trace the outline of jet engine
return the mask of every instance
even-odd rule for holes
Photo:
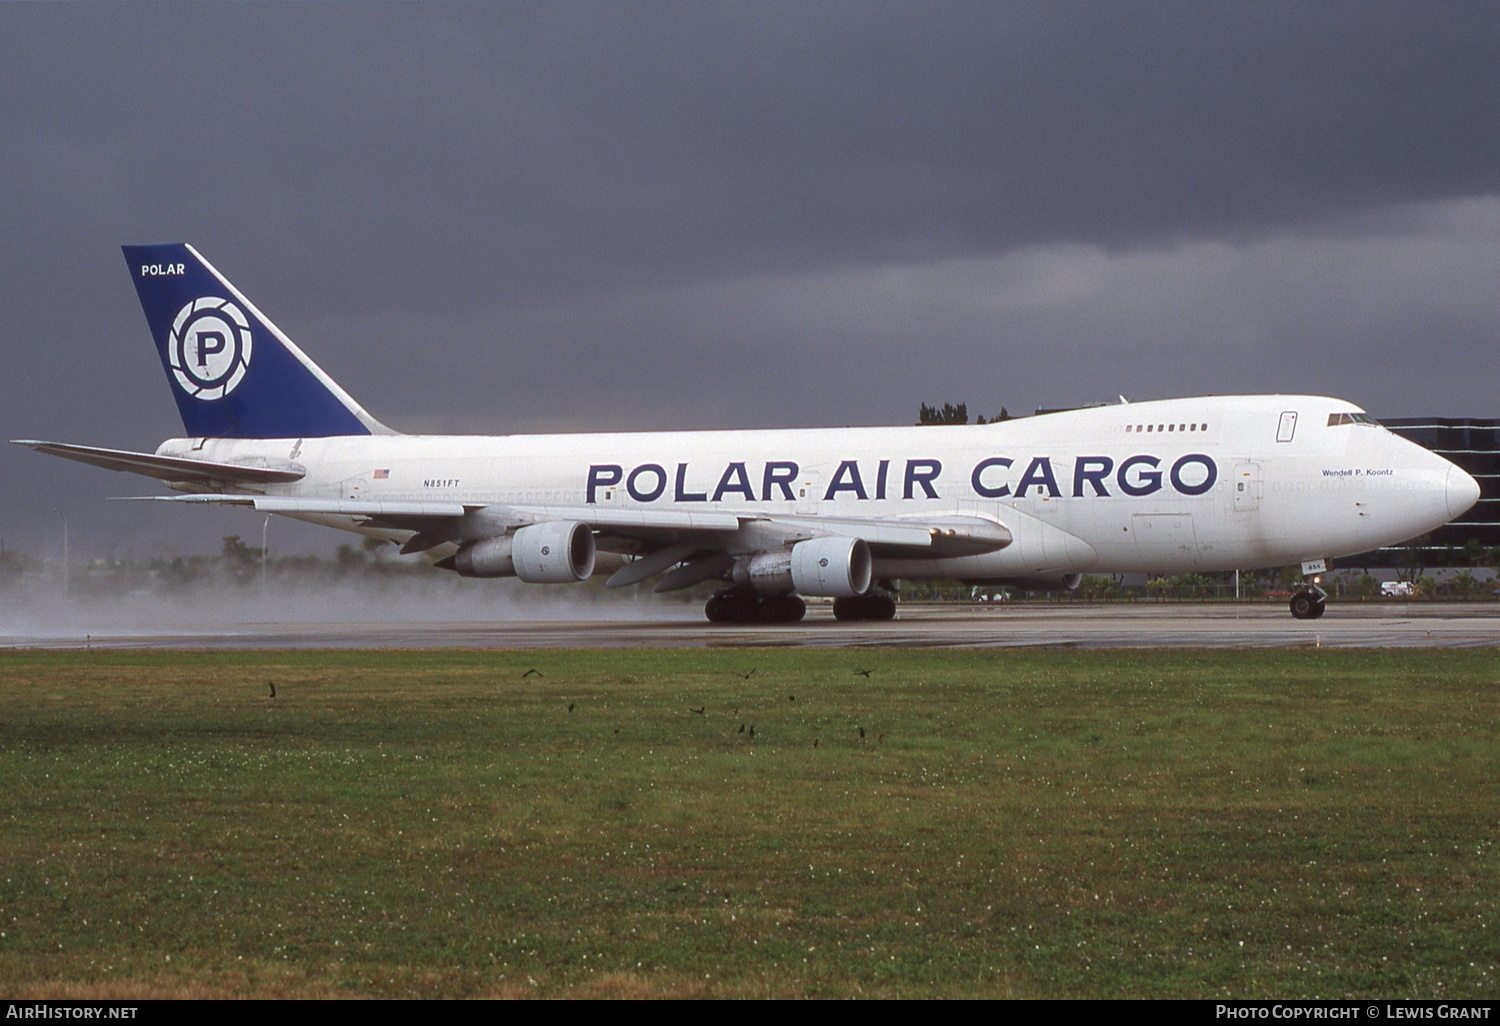
[[[487,538],[465,545],[454,556],[454,569],[464,577],[516,577],[528,583],[573,583],[588,578],[593,572],[596,554],[594,537],[590,529],[582,523],[560,521],[531,525],[519,529],[512,535]]]
[[[838,597],[861,595],[868,591],[872,576],[872,561],[867,543],[863,539],[842,537],[808,539],[797,544],[788,552],[772,552],[760,553],[736,565],[733,576],[737,583],[753,587],[757,592],[774,595],[794,591],[804,595]]]

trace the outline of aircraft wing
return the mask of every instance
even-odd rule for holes
[[[77,461],[115,471],[131,472],[171,482],[191,482],[205,485],[218,484],[259,485],[298,481],[306,475],[306,469],[293,463],[277,466],[254,464],[231,464],[82,445],[34,440],[13,440],[13,444],[25,446],[39,452]]]
[[[509,505],[453,502],[302,498],[296,497],[213,493],[143,497],[144,501],[243,506],[267,513],[363,516],[371,525],[414,530],[434,540],[459,541],[484,535],[483,524],[491,534],[534,523],[575,521],[614,536],[640,539],[656,546],[701,537],[704,549],[718,547],[708,535],[756,527],[768,546],[786,544],[815,537],[842,536],[863,539],[878,556],[917,558],[940,558],[995,551],[1012,543],[1012,533],[1001,524],[983,517],[958,515],[887,518],[782,515],[757,512],[692,511],[612,508],[595,506]],[[466,518],[476,521],[473,526],[459,523]]]
[[[518,507],[481,503],[302,498],[298,497],[211,493],[164,496],[132,497],[140,500],[242,506],[269,513],[360,516],[393,527],[417,527],[399,521],[421,519],[455,519],[485,511],[502,525],[518,526],[549,521],[576,520],[598,528],[673,530],[736,530],[742,519],[734,514],[664,512],[644,514],[629,510],[598,510],[586,507],[536,506]]]

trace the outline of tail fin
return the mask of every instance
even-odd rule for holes
[[[310,359],[192,247],[181,243],[122,247],[188,437],[283,438],[396,433],[371,416]]]

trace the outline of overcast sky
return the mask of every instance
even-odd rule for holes
[[[1206,393],[1298,391],[1340,395],[1379,415],[1500,416],[1500,8],[1493,3],[649,2],[480,4],[0,4],[0,348],[0,433],[150,450],[181,428],[118,247],[125,242],[190,241],[377,417],[402,430],[453,433],[910,423],[920,402],[966,401],[974,413]],[[224,534],[260,535],[251,514],[105,503],[157,485],[7,447],[0,454],[0,537],[48,555],[67,515],[76,555],[213,551]],[[272,544],[315,551],[348,538],[276,523]]]

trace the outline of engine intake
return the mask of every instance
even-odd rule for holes
[[[805,595],[840,597],[850,597],[865,594],[869,589],[872,577],[872,560],[868,545],[862,538],[813,538],[797,544],[791,552],[791,576],[795,591]]]

